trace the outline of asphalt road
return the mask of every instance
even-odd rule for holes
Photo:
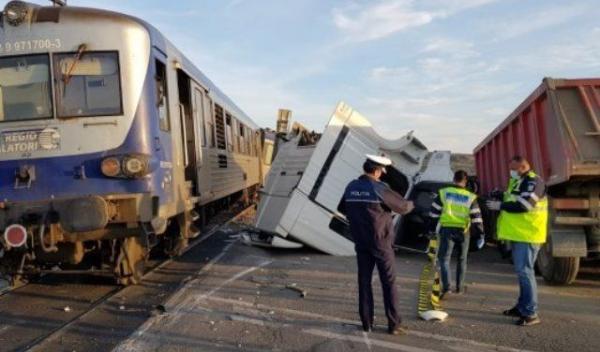
[[[550,287],[539,278],[542,325],[524,328],[513,325],[513,319],[501,316],[501,311],[513,305],[517,295],[516,281],[510,263],[502,261],[492,248],[471,255],[467,280],[469,287],[466,295],[451,297],[443,303],[450,316],[445,323],[431,323],[418,320],[416,312],[418,278],[426,257],[422,255],[398,252],[397,261],[402,313],[410,334],[400,337],[387,335],[379,286],[375,281],[377,326],[374,332],[366,334],[359,329],[356,304],[355,258],[329,256],[306,250],[296,251],[272,250],[246,246],[239,242],[233,229],[218,233],[206,241],[207,248],[211,248],[210,260],[200,262],[195,276],[165,302],[165,313],[152,316],[131,335],[116,347],[117,351],[404,351],[414,352],[435,351],[597,351],[600,344],[600,272],[598,264],[584,268],[577,282],[569,287]],[[303,299],[297,291],[287,288],[291,284],[307,293]]]

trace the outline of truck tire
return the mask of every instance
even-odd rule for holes
[[[553,257],[551,253],[551,243],[546,243],[540,250],[537,261],[537,266],[545,281],[554,285],[568,285],[574,282],[578,274],[580,263],[580,257]]]

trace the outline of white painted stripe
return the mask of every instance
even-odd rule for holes
[[[370,340],[367,332],[363,331],[362,333],[363,337],[363,340],[366,346],[368,351],[372,351],[372,344]]]
[[[389,349],[398,351],[411,352],[432,352],[436,350],[419,348],[397,343],[390,342],[382,340],[375,339],[371,339],[370,342],[373,346],[381,347]],[[361,337],[352,335],[345,335],[321,330],[313,329],[306,329],[301,332],[326,338],[352,342],[363,342],[363,339]]]
[[[258,313],[263,313],[259,310],[272,311],[284,314],[287,319],[291,320],[290,315],[294,315],[306,318],[310,318],[352,325],[358,325],[357,321],[316,313],[296,310],[288,308],[282,308],[258,303],[248,302],[212,296],[206,300],[241,306],[251,309],[256,309]],[[408,330],[407,334],[428,339],[432,339],[444,342],[451,342],[464,344],[481,348],[485,350],[504,352],[533,352],[533,351],[496,345],[490,344],[468,339],[435,334],[413,330]]]
[[[193,302],[196,303],[207,298],[211,296],[224,287],[244,276],[273,262],[272,260],[268,260],[263,262],[256,266],[247,269],[234,275],[220,284],[215,287],[209,292],[196,297]],[[190,308],[187,306],[186,304],[186,308]]]
[[[183,295],[188,293],[188,291],[198,280],[190,280],[185,285],[169,298],[165,306],[169,306],[169,303],[173,303],[178,302],[173,309],[171,309],[168,315],[159,315],[147,320],[141,327],[126,340],[121,343],[114,351],[134,351],[139,350],[138,341],[143,342],[142,336],[153,326],[159,326],[162,320],[167,316],[174,317],[178,317],[181,311],[189,308],[189,301],[180,299]],[[216,287],[207,293],[195,298],[194,303],[206,298],[215,293],[223,287],[243,276],[259,268],[269,264],[273,261],[265,261],[257,266],[249,268],[233,276]],[[234,241],[225,246],[220,253],[207,263],[201,270],[196,273],[196,276],[212,269],[215,264],[223,258],[235,243]],[[214,228],[209,234],[194,244],[196,245],[214,235],[217,231]]]
[[[535,352],[531,350],[494,345],[473,340],[435,334],[410,330],[408,334],[419,337],[430,339],[435,339],[439,341],[446,342],[451,342],[458,343],[467,344],[474,347],[478,347],[488,351],[516,352]]]
[[[135,332],[126,340],[116,347],[113,351],[122,351],[120,352],[134,351],[138,350],[137,341],[142,339],[143,335],[147,333],[147,331],[155,325],[159,325],[166,315],[158,315],[153,318],[149,319]],[[177,315],[184,307],[186,302],[181,300],[180,297],[187,293],[188,290],[195,281],[196,280],[190,280],[180,289],[167,300],[165,307],[172,303],[180,301],[175,307],[172,314]],[[235,243],[230,243],[216,256],[195,275],[197,275],[205,272],[211,269],[227,252]],[[210,233],[206,238],[206,239],[214,234]]]

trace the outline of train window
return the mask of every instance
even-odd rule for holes
[[[215,114],[216,144],[218,149],[226,149],[225,131],[224,118],[224,112],[222,107],[215,103]]]
[[[256,135],[256,139],[254,143],[253,150],[255,154],[255,156],[260,157],[264,145],[263,140],[264,137],[265,139],[266,134],[261,133],[257,132]]]
[[[204,97],[205,102],[204,105],[206,107],[205,124],[205,128],[204,130],[206,134],[205,142],[204,146],[211,147],[215,147],[214,128],[214,118],[213,113],[212,102],[206,94]]]
[[[206,146],[206,134],[204,120],[207,119],[207,113],[205,108],[203,104],[203,92],[196,87],[194,90],[194,100],[195,118],[197,123],[200,130],[200,135],[202,140],[201,143],[202,146]]]
[[[46,55],[30,55],[23,56],[0,58],[0,122],[52,118],[53,113],[50,80],[50,70],[49,57]]]
[[[227,150],[231,152],[233,152],[234,151],[233,146],[233,128],[232,123],[233,125],[232,116],[228,113],[226,113],[226,119],[225,117],[226,125],[226,130],[227,146]]]
[[[236,152],[240,152],[238,127],[239,123],[235,117],[232,117],[232,137],[233,151]]]
[[[245,132],[245,127],[242,123],[238,123],[239,125],[239,134],[238,141],[239,149],[240,153],[245,154],[247,154],[246,144],[245,139],[246,139]]]
[[[170,131],[168,104],[167,76],[166,67],[164,63],[159,60],[155,60],[156,76],[155,75],[156,86],[156,90],[157,106],[159,114],[159,126],[161,130],[166,131]]]
[[[247,150],[247,154],[250,155],[254,156],[252,145],[253,138],[253,132],[250,128],[246,128],[246,138]]]
[[[54,54],[54,67],[56,87],[55,92],[58,117],[63,118],[101,116],[122,115],[121,85],[120,81],[118,52],[80,52],[74,53],[68,53]]]

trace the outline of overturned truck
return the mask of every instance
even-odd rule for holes
[[[394,162],[383,179],[391,188],[411,199],[421,198],[413,215],[413,221],[421,221],[429,206],[433,187],[437,189],[451,182],[450,152],[431,152],[411,133],[397,140],[388,140],[378,135],[368,120],[348,105],[340,102],[322,134],[311,133],[295,123],[290,132],[278,140],[276,155],[266,181],[258,208],[255,226],[260,230],[247,236],[246,240],[252,244],[274,247],[295,248],[305,245],[333,255],[354,255],[354,245],[349,232],[346,218],[337,210],[346,185],[361,174],[366,154],[384,154]],[[397,215],[395,224],[398,231],[398,244],[408,238],[402,230],[408,227],[415,229]],[[414,193],[419,185],[427,185],[424,198]]]

